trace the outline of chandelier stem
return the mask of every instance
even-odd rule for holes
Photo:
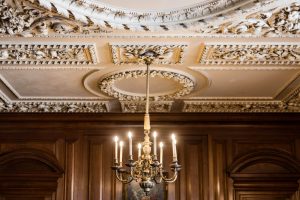
[[[149,107],[149,99],[150,83],[149,85],[150,79],[150,63],[147,62],[146,64],[147,66],[147,68],[146,72],[147,70],[146,81],[146,107],[144,121],[144,130],[150,130],[150,124]]]

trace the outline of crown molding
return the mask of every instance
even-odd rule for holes
[[[99,113],[108,112],[109,108],[108,103],[107,101],[88,101],[84,102],[76,101],[78,102],[70,101],[56,101],[46,102],[48,101],[40,102],[25,101],[19,102],[13,102],[7,103],[0,99],[0,113],[3,112],[23,112],[30,113],[34,112],[43,113],[53,113],[51,112],[58,113]]]
[[[300,87],[296,89],[291,93],[290,93],[288,97],[281,101],[225,101],[193,101],[185,100],[184,103],[183,112],[300,112]]]

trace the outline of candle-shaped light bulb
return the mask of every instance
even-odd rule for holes
[[[157,133],[155,130],[153,133],[153,153],[155,157],[157,154]]]
[[[176,139],[175,134],[172,134],[171,137],[172,141]]]
[[[162,167],[163,159],[163,146],[164,146],[163,142],[161,142],[159,143],[160,151],[160,163]]]
[[[119,144],[120,146],[120,166],[122,166],[122,163],[123,151],[124,142],[122,141],[121,140]]]
[[[118,136],[116,136],[114,137],[115,147],[115,163],[118,163],[118,140],[119,140]]]
[[[173,133],[171,137],[172,139],[172,144],[173,158],[173,162],[176,162],[177,161],[177,157],[176,144],[177,143],[176,138],[174,134]]]
[[[129,142],[129,159],[133,159],[132,148],[132,134],[129,130],[128,134]]]
[[[140,142],[138,145],[138,159],[142,158],[141,157],[141,150],[142,146]]]

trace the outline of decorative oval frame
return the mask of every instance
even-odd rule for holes
[[[126,101],[128,100],[141,101],[145,100],[145,96],[136,96],[128,94],[124,94],[119,90],[114,87],[114,83],[119,80],[140,77],[146,77],[146,70],[142,69],[131,69],[133,70],[122,71],[118,71],[107,75],[98,81],[98,86],[100,90],[109,96],[116,98],[120,100]],[[171,79],[177,82],[182,85],[182,89],[175,92],[171,92],[167,94],[156,96],[150,96],[150,99],[159,100],[168,100],[177,99],[181,97],[189,94],[193,91],[195,87],[195,83],[194,78],[184,73],[181,73],[169,70],[161,69],[150,69],[150,77],[154,77],[158,76],[164,78]]]

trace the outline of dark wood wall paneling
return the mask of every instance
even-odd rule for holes
[[[157,130],[161,139],[167,142],[172,131],[178,135],[178,149],[179,159],[183,168],[176,183],[168,185],[168,199],[175,200],[300,200],[300,195],[298,181],[300,174],[300,114],[218,114],[153,114],[151,121],[153,130]],[[112,137],[117,134],[125,139],[127,130],[134,131],[135,141],[142,141],[142,125],[143,115],[135,114],[71,114],[0,114],[0,200],[14,200],[18,199],[35,200],[122,200],[123,188],[122,184],[116,181],[110,168],[112,164],[113,148]],[[165,163],[171,162],[171,148],[169,144],[164,154]]]

